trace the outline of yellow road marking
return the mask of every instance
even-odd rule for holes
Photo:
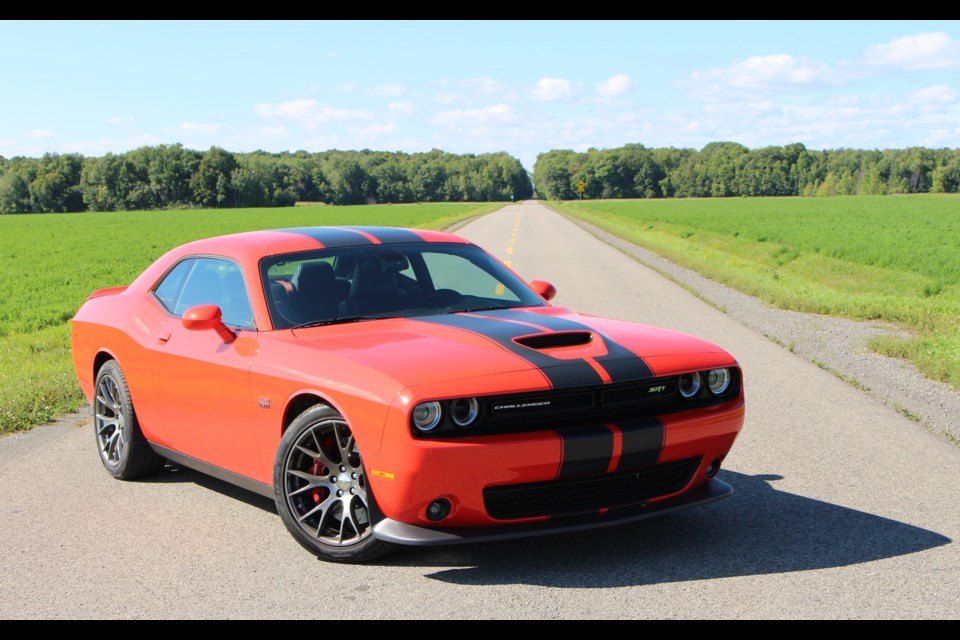
[[[506,266],[511,267],[511,261],[507,260],[505,260],[504,263]]]
[[[500,296],[502,296],[505,292],[505,286],[502,284],[498,284],[495,289],[495,295]]]
[[[507,247],[506,251],[507,251],[508,254],[512,254],[513,252],[513,247]]]
[[[511,244],[515,244],[516,242],[516,238],[511,238],[511,241],[510,239]]]

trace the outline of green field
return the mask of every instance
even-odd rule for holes
[[[9,215],[0,216],[0,432],[29,428],[82,405],[83,399],[73,374],[70,356],[70,319],[88,294],[97,288],[125,285],[165,251],[191,240],[247,230],[320,225],[376,225],[442,229],[461,219],[498,209],[502,204],[441,204],[278,208]]]
[[[960,387],[960,196],[952,195],[852,196],[826,198],[786,198],[595,201],[552,203],[556,208],[648,248],[673,261],[781,308],[861,319],[881,319],[903,324],[917,336],[911,340],[880,339],[871,346],[881,353],[907,358],[932,378]]]

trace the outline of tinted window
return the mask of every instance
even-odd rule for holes
[[[433,243],[372,245],[272,256],[261,261],[261,277],[274,328],[286,328],[306,324],[330,323],[350,319],[366,319],[431,315],[475,310],[529,306],[543,306],[544,302],[521,281],[485,252],[474,245]]]
[[[178,264],[154,289],[154,295],[172,315],[181,316],[188,309],[199,304],[215,304],[221,308],[224,324],[239,328],[253,328],[253,316],[249,298],[239,266],[231,261],[213,258],[197,258],[186,260]]]

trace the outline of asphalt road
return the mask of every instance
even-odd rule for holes
[[[0,618],[71,617],[497,618],[960,618],[960,449],[739,323],[562,218],[536,204],[523,203],[477,219],[457,231],[507,260],[526,279],[549,279],[560,291],[554,303],[584,311],[666,326],[706,337],[729,349],[744,367],[748,408],[746,424],[720,475],[738,491],[732,498],[713,505],[633,525],[586,533],[462,547],[404,549],[371,567],[321,563],[299,547],[287,533],[269,501],[192,472],[168,472],[153,481],[125,483],[112,480],[100,467],[89,422],[80,428],[73,419],[0,440]]]

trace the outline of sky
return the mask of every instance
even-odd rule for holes
[[[531,170],[538,153],[556,149],[612,148],[635,142],[650,147],[701,147],[712,141],[736,141],[751,148],[800,142],[812,149],[855,148],[960,147],[960,21],[205,21],[0,21],[0,156],[73,152],[95,157],[150,145],[179,143],[198,150],[215,145],[235,152],[353,149],[417,152],[435,148],[454,153],[509,152]]]

